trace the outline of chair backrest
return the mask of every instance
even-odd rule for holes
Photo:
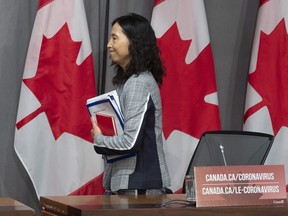
[[[234,165],[260,165],[264,163],[269,152],[275,136],[267,134],[255,132],[241,131],[211,131],[209,132],[205,132],[201,137],[196,148],[191,160],[186,175],[194,174],[194,166],[211,166]]]

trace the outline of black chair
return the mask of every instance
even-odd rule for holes
[[[237,165],[260,165],[264,163],[274,140],[274,136],[268,134],[256,132],[240,131],[210,131],[203,134],[200,139],[193,155],[190,163],[188,167],[186,175],[194,175],[194,166],[214,166]],[[185,188],[183,187],[183,193]]]

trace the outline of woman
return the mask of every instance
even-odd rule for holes
[[[94,147],[97,153],[105,155],[119,155],[116,159],[110,161],[105,159],[105,167],[103,184],[105,189],[113,194],[148,194],[155,193],[160,194],[165,193],[167,187],[171,185],[163,149],[162,130],[162,113],[161,100],[158,85],[162,85],[162,78],[164,75],[164,70],[161,62],[154,32],[148,20],[141,16],[134,14],[130,14],[118,18],[112,22],[111,36],[107,45],[112,61],[115,66],[116,75],[113,79],[113,84],[117,86],[117,92],[119,96],[120,104],[124,117],[124,133],[118,136],[103,136],[94,118],[91,118],[93,128],[91,132],[94,139]]]

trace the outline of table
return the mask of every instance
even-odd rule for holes
[[[31,208],[18,201],[8,197],[4,197],[0,198],[0,216],[19,216],[33,216],[35,215],[35,211]]]
[[[185,201],[185,194],[168,194],[166,195],[110,195],[112,196],[104,195],[82,196],[52,196],[40,197],[40,203],[43,216],[68,215],[86,215],[121,216],[125,215],[148,216],[183,216],[192,216],[212,216],[210,215],[225,216],[231,215],[236,216],[253,216],[257,215],[266,216],[288,216],[288,207],[255,206],[243,207],[213,207],[197,208],[194,206],[190,206],[179,204],[173,204],[163,207],[162,204],[173,200]]]

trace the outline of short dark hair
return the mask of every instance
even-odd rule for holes
[[[116,74],[113,79],[113,85],[119,85],[124,84],[131,75],[135,74],[139,74],[147,70],[152,73],[157,83],[160,85],[162,84],[162,79],[165,74],[164,68],[160,58],[160,53],[154,31],[151,26],[148,20],[144,17],[134,13],[130,13],[130,14],[117,18],[112,22],[112,26],[117,23],[120,25],[123,30],[123,32],[128,38],[130,43],[129,47],[130,61],[125,69],[116,64],[115,67]]]

